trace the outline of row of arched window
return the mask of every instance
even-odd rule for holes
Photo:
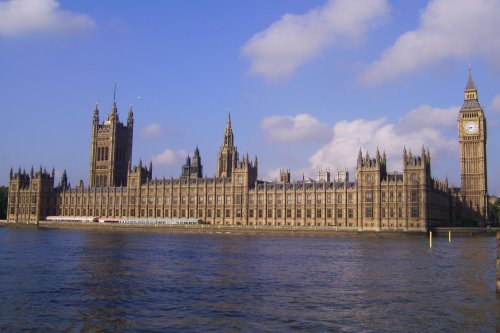
[[[108,160],[109,156],[109,151],[108,147],[97,147],[97,161],[99,161]]]
[[[97,176],[96,177],[96,184],[94,184],[98,187],[103,187],[108,186],[107,181],[107,175],[99,175]]]

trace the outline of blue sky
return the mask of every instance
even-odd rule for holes
[[[462,101],[470,63],[488,123],[488,178],[490,194],[500,195],[500,59],[500,0],[465,0],[401,1],[377,0],[183,1],[14,0],[0,2],[0,157],[0,184],[7,185],[9,168],[54,167],[59,175],[66,168],[71,182],[88,181],[91,118],[95,102],[99,103],[102,119],[111,110],[114,82],[117,81],[117,104],[121,119],[125,119],[129,106],[133,105],[135,119],[133,162],[153,160],[155,177],[178,177],[185,156],[199,146],[206,176],[214,175],[217,151],[222,141],[227,114],[230,109],[238,151],[259,157],[259,178],[273,180],[280,168],[291,169],[293,179],[301,179],[303,174],[314,178],[318,168],[348,168],[353,172],[359,147],[373,155],[378,147],[387,151],[390,170],[401,170],[403,145],[419,153],[423,144],[431,149],[433,177],[444,179],[447,175],[452,185],[459,186],[457,114]]]

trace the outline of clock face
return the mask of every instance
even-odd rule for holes
[[[479,130],[479,125],[477,121],[469,121],[465,123],[464,124],[464,131],[468,134],[477,134]]]

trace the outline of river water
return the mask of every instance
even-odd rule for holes
[[[68,230],[0,227],[0,331],[69,332],[282,332],[298,331],[313,332],[492,332],[499,330],[500,298],[495,292],[495,237],[454,238],[450,244],[447,238],[435,238],[431,252],[426,237],[337,236],[333,237],[309,236],[176,234],[117,230]]]

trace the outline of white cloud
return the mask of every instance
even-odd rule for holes
[[[489,107],[489,111],[495,113],[500,113],[500,94],[497,94],[493,99]]]
[[[241,49],[241,53],[251,61],[250,73],[261,75],[269,79],[279,79],[291,74],[297,67],[317,56],[326,48],[334,43],[338,38],[343,37],[359,39],[365,35],[366,31],[373,27],[376,20],[384,16],[390,10],[386,0],[329,0],[324,6],[313,9],[302,15],[286,14],[279,20],[265,30],[254,35]]]
[[[165,136],[166,135],[166,131],[160,124],[156,123],[152,123],[141,129],[140,134],[141,138],[160,138]]]
[[[264,118],[261,122],[260,126],[264,131],[270,141],[280,143],[290,143],[310,141],[314,140],[321,141],[327,140],[330,134],[328,127],[309,114],[304,113],[293,116],[272,116]]]
[[[86,31],[95,27],[95,22],[87,15],[75,13],[61,9],[58,1],[54,0],[10,0],[10,1],[0,1],[0,36],[12,37],[32,33],[48,32],[57,33],[66,33],[82,31]]]
[[[381,58],[369,66],[362,77],[362,81],[367,84],[374,84],[396,78],[403,74],[421,70],[426,67],[433,66],[447,59],[455,59],[468,60],[474,57],[482,57],[500,66],[500,18],[500,0],[431,0],[421,14],[419,27],[413,31],[409,31],[400,36],[392,46],[384,51]]]
[[[456,138],[448,139],[442,131],[443,127],[449,127],[456,126],[456,118],[459,108],[453,107],[445,109],[433,108],[423,105],[401,117],[397,123],[390,123],[384,118],[373,120],[359,119],[351,121],[343,121],[336,123],[333,129],[334,134],[332,140],[313,155],[309,160],[311,170],[315,170],[319,167],[329,166],[333,171],[336,166],[346,166],[352,169],[356,166],[357,153],[361,147],[363,153],[369,152],[373,156],[378,148],[386,150],[389,168],[401,169],[401,161],[403,146],[419,154],[423,145],[430,148],[431,155],[439,158],[458,149],[458,144]],[[432,118],[438,120],[432,122]],[[432,113],[433,117],[429,118]]]
[[[151,160],[152,160],[154,165],[162,166],[173,165],[178,163],[182,163],[185,158],[188,154],[185,150],[182,149],[178,150],[166,149],[162,152],[152,157]]]

